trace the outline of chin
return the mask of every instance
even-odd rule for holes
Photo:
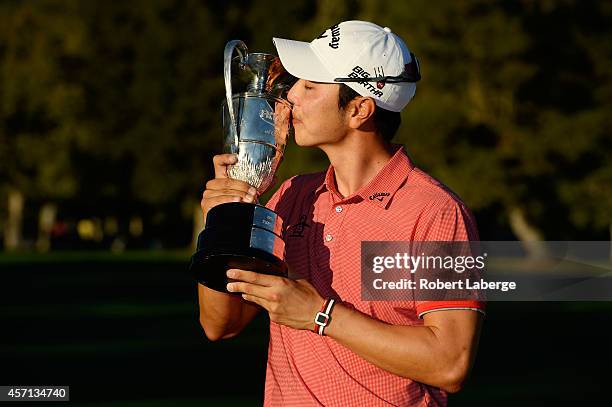
[[[307,135],[308,136],[300,135],[297,131],[294,135],[294,140],[297,145],[301,147],[316,147],[320,145],[325,141],[320,138],[321,137],[317,137],[311,134]]]
[[[310,144],[296,133],[294,136],[294,140],[297,145],[301,147],[306,147],[310,146]]]
[[[302,140],[295,139],[297,145],[301,147],[314,147],[318,145],[319,144],[313,143],[309,143]]]

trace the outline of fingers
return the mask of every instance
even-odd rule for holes
[[[265,300],[255,296],[247,294],[242,294],[242,298],[247,301],[257,304],[266,309],[267,309]]]
[[[210,205],[210,199],[214,199],[218,197],[227,197],[227,200],[222,202],[230,201],[229,202],[234,201],[253,202],[255,198],[255,195],[248,192],[244,192],[233,190],[229,190],[226,189],[222,190],[205,190],[202,196],[205,201],[206,205]]]
[[[237,161],[236,155],[230,154],[224,154],[220,155],[215,155],[213,158],[214,178],[228,178],[228,166],[235,164]]]
[[[249,301],[262,307],[268,312],[271,321],[297,329],[309,329],[312,325],[312,316],[316,314],[324,300],[307,280],[294,281],[278,276],[272,276],[244,270],[230,269],[226,273],[231,282],[227,283],[227,291],[240,294],[243,300]]]
[[[252,196],[256,193],[256,189],[247,183],[243,181],[229,178],[217,178],[208,181],[205,186],[205,190],[231,190],[240,191],[246,194],[247,193],[251,192]]]
[[[263,298],[253,295],[243,293],[241,296],[243,300],[248,301],[250,302],[258,305],[264,309],[269,313],[271,312],[271,307],[272,307],[271,303],[267,299]]]
[[[219,195],[212,197],[207,198],[202,200],[201,206],[204,211],[207,212],[214,207],[221,204],[231,202],[239,202],[243,200],[243,198],[234,195],[224,194],[219,194]]]
[[[278,296],[274,294],[274,288],[264,286],[242,281],[235,281],[228,283],[226,287],[229,292],[241,293],[241,297],[245,300],[259,305],[270,312],[274,309],[273,305],[274,301],[278,301]],[[228,276],[233,273],[228,272]]]
[[[270,287],[282,283],[282,277],[270,275],[262,274],[250,271],[237,269],[231,269],[226,272],[227,277],[237,280],[242,281],[256,285]]]
[[[270,287],[258,285],[241,281],[234,281],[229,283],[228,283],[226,287],[229,292],[241,293],[241,295],[244,300],[252,302],[261,306],[269,311],[270,309],[270,298],[268,298],[271,294]]]
[[[244,202],[251,203],[255,202],[257,193],[256,189],[245,182],[228,178],[219,178],[208,181],[205,189],[202,195],[201,206],[205,218],[210,209],[222,203],[235,202]]]
[[[202,196],[205,199],[222,195],[226,195],[239,197],[246,202],[254,202],[257,194],[257,190],[244,181],[227,178],[218,178],[207,181],[205,190]]]
[[[261,292],[267,288],[249,283],[239,281],[235,281],[227,284],[226,288],[230,292],[242,293],[260,298],[263,298],[265,292]]]
[[[228,178],[227,171],[227,167],[230,165],[236,164],[238,160],[236,154],[222,154],[213,156],[213,162],[215,174],[215,178]]]
[[[205,221],[209,211],[216,206],[226,203],[235,202],[253,202],[255,196],[241,194],[234,191],[205,191],[203,194],[203,198],[200,203],[203,214]]]

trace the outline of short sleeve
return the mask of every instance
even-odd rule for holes
[[[295,177],[295,176],[283,182],[276,192],[272,196],[267,202],[265,206],[269,209],[276,211],[278,210],[278,206],[282,196]]]
[[[423,227],[418,230],[414,240],[419,241],[478,241],[479,239],[476,223],[473,216],[467,207],[462,202],[451,199],[445,203],[437,207],[432,210]],[[458,300],[456,301],[416,301],[416,310],[420,319],[427,313],[436,311],[462,309],[465,310],[472,310],[485,314],[486,303],[482,301],[468,300]]]
[[[467,207],[461,202],[450,200],[445,203],[437,206],[431,210],[422,227],[418,228],[415,240],[420,241],[478,241],[479,237],[476,223],[473,216]]]

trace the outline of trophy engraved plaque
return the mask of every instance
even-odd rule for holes
[[[245,44],[238,39],[227,43],[224,53],[224,75],[226,98],[222,105],[222,118],[224,138],[224,152],[238,155],[237,163],[228,167],[227,173],[230,178],[244,181],[257,189],[257,197],[273,184],[275,172],[282,159],[291,128],[291,104],[285,99],[294,79],[284,70],[277,56],[261,53],[249,53]],[[233,268],[255,271],[260,273],[286,276],[287,266],[284,260],[283,221],[275,212],[261,205],[243,202],[231,202],[218,205],[208,211],[204,230],[198,236],[197,249],[192,257],[190,268],[198,282],[212,289],[227,293],[226,286],[228,282],[226,270]],[[242,83],[243,92],[233,93],[232,79]]]

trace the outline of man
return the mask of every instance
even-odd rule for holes
[[[477,231],[469,211],[455,195],[412,164],[403,148],[389,143],[400,123],[400,112],[414,95],[419,74],[418,62],[401,39],[389,30],[367,22],[349,21],[331,27],[310,43],[273,39],[283,66],[299,79],[289,92],[297,145],[319,147],[331,161],[327,172],[294,177],[283,184],[267,204],[285,220],[286,257],[291,278],[263,275],[243,270],[228,270],[227,276],[238,281],[228,284],[228,291],[242,293],[241,297],[223,294],[199,285],[200,321],[209,339],[214,340],[236,336],[261,308],[268,312],[271,321],[265,397],[265,405],[294,405],[357,406],[390,405],[429,406],[446,404],[446,392],[459,391],[474,361],[484,304],[473,301],[432,302],[398,301],[365,301],[361,300],[360,249],[361,241],[444,241],[477,239]],[[256,190],[245,183],[227,178],[226,167],[236,162],[235,155],[214,156],[215,178],[208,182],[202,200],[203,214],[219,203],[235,201],[254,202]]]

